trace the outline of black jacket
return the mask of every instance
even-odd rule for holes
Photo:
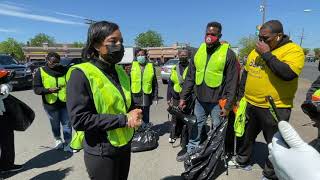
[[[306,95],[306,100],[302,103],[301,107],[304,113],[308,115],[312,120],[315,120],[320,121],[319,105],[316,105],[312,103],[312,96],[316,90],[320,89],[320,75],[312,84],[308,91]]]
[[[237,89],[238,81],[238,77],[239,71],[237,67],[237,61],[235,53],[230,49],[227,52],[226,62],[223,74],[223,80],[221,86],[216,88],[212,88],[207,86],[204,81],[201,85],[196,85],[195,82],[196,69],[195,67],[194,60],[191,60],[185,82],[184,81],[183,90],[180,96],[184,100],[188,98],[194,89],[196,97],[199,101],[203,102],[214,103],[218,103],[219,100],[223,98],[227,98],[227,103],[225,107],[226,109],[231,110],[233,106]],[[207,59],[207,63],[211,56],[217,49],[221,45],[219,44],[211,49],[207,48],[207,52],[208,56]]]
[[[45,99],[45,95],[48,94],[50,94],[49,89],[44,88],[44,84],[43,86],[40,70],[41,69],[37,69],[34,76],[33,81],[33,89],[36,95],[42,95],[42,99],[44,107],[47,109],[51,109],[62,108],[66,107],[66,103],[61,101],[58,98],[57,101],[53,104],[48,104]],[[57,78],[60,77],[64,76],[67,72],[68,69],[62,66],[61,66],[56,70],[49,68],[46,64],[43,68],[45,72],[49,74],[50,76],[57,77]]]
[[[270,52],[268,52],[261,55],[262,59],[266,62],[266,65],[270,68],[273,73],[281,79],[285,81],[290,81],[294,79],[299,76],[290,68],[290,66],[289,65],[281,61],[275,56]],[[241,78],[239,90],[238,99],[239,100],[244,96],[245,86],[248,72],[245,70],[243,70]],[[279,44],[275,49],[276,49],[288,43],[292,42],[286,34]]]
[[[144,94],[142,90],[141,91],[140,93],[132,93],[133,100],[134,104],[134,106],[139,107],[141,107],[143,104],[143,98],[147,99],[145,101],[144,107],[145,106],[151,106],[153,100],[157,100],[158,98],[158,84],[157,80],[156,71],[154,67],[154,76],[152,82],[152,93],[150,94]],[[141,70],[141,74],[143,75],[144,69],[143,67]]]
[[[122,147],[118,148],[111,145],[107,138],[107,131],[127,126],[126,125],[127,121],[126,115],[120,114],[116,115],[108,114],[98,114],[94,104],[93,96],[88,79],[86,77],[82,71],[78,69],[74,69],[72,73],[67,85],[67,107],[70,118],[74,129],[78,131],[85,131],[84,151],[90,154],[96,155],[109,156],[113,156],[123,152],[127,152],[130,148],[130,143]],[[120,84],[118,76],[115,69],[115,65],[110,65],[99,60],[94,60],[90,63],[92,63],[100,69],[106,76],[117,88],[124,97],[124,94]]]
[[[174,85],[170,78],[169,78],[168,82],[167,91],[167,101],[170,101],[172,99],[179,100],[180,98],[179,93],[175,92],[173,88]],[[178,72],[182,77],[184,70],[188,67],[188,63],[186,66],[184,66],[180,63],[178,63],[180,72]]]

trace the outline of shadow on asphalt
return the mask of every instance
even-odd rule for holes
[[[159,95],[158,100],[164,99],[164,97],[160,96]]]
[[[30,90],[34,89],[33,88],[31,85],[30,87],[18,88],[17,87],[13,88],[13,91],[16,92]]]
[[[61,169],[50,171],[45,172],[38,175],[30,179],[31,180],[56,180],[65,179],[65,178],[68,174],[69,172],[73,170],[70,166],[69,168],[63,169]]]
[[[152,129],[153,130],[156,132],[157,132],[158,135],[161,136],[165,135],[166,133],[170,133],[171,127],[171,122],[169,121],[167,121],[161,124],[158,124],[153,126]]]
[[[8,173],[4,174],[4,178],[9,178],[19,173],[26,171],[31,170],[35,168],[42,168],[50,166],[60,162],[69,159],[71,156],[72,158],[72,153],[64,152],[63,150],[59,150],[51,149],[49,150],[39,154],[28,161],[24,164],[24,169],[23,169],[20,171],[13,173]]]

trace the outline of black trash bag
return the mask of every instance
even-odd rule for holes
[[[234,127],[235,117],[235,113],[232,111],[230,111],[228,118],[228,122],[226,135],[225,142],[225,151],[229,158],[237,154],[244,141],[244,135],[241,137],[235,137]]]
[[[35,114],[33,110],[27,105],[23,102],[11,95],[8,96],[8,97],[3,100],[6,111],[5,113],[13,124],[13,129],[17,131],[25,131],[32,123],[35,117]]]
[[[149,151],[155,149],[159,146],[158,139],[159,141],[159,135],[155,131],[151,129],[152,125],[152,124],[148,123],[150,124],[143,124],[135,133],[131,143],[131,152],[138,152]]]
[[[184,163],[185,167],[185,171],[181,175],[184,179],[189,180],[212,180],[215,174],[215,170],[217,166],[220,161],[222,155],[224,155],[224,141],[226,133],[227,126],[227,122],[225,119],[216,129],[212,130],[208,133],[208,137],[206,141],[199,146],[189,157]]]
[[[190,123],[191,125],[195,123],[196,121],[196,116],[191,114],[184,113],[179,107],[175,106],[169,106],[167,110],[171,115],[176,116],[177,119],[181,119],[182,120],[186,123]]]
[[[320,122],[320,107],[318,104],[317,106],[313,103],[310,101],[305,101],[301,106],[301,108],[305,114],[309,116],[311,120]]]

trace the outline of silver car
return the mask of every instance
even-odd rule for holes
[[[171,59],[167,61],[161,68],[161,76],[163,84],[167,84],[170,77],[171,72],[171,68],[172,69],[174,65],[178,64],[179,60],[180,59]]]

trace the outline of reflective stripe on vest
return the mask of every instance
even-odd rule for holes
[[[180,93],[182,90],[182,84],[185,79],[188,69],[188,68],[187,66],[183,73],[182,78],[183,79],[178,79],[182,77],[180,76],[177,76],[181,73],[176,70],[178,69],[176,65],[172,68],[170,79],[174,85],[173,88],[175,92]]]
[[[320,89],[317,90],[313,93],[311,98],[312,102],[320,102]]]
[[[313,94],[315,96],[320,96],[320,89],[316,90]]]
[[[101,70],[94,65],[88,62],[71,67],[67,75],[67,79],[69,79],[71,74],[72,70],[77,69],[81,70],[84,73],[90,84],[91,91],[93,95],[94,102],[97,113],[102,114],[126,114],[128,109],[131,105],[130,79],[124,70],[121,66],[117,65],[115,67],[125,98],[122,95],[115,85],[107,78]],[[107,137],[109,141],[112,145],[116,147],[120,147],[126,145],[133,138],[134,129],[126,127],[118,128],[113,130],[107,131]],[[82,143],[84,137],[79,130],[72,140],[71,147],[82,147]]]
[[[229,44],[221,44],[219,48],[212,54],[207,64],[207,57],[208,59],[206,44],[202,43],[196,54],[195,53],[194,62],[196,70],[196,85],[201,85],[204,79],[204,81],[206,85],[212,88],[219,87],[221,84],[223,79],[223,75],[224,69],[226,62],[227,52],[229,48]]]
[[[45,95],[45,99],[48,104],[53,104],[57,101],[58,97],[61,102],[66,102],[66,77],[65,75],[61,77],[54,77],[45,72],[43,68],[41,66],[40,71],[43,86],[47,89],[52,88],[60,87],[60,90],[56,93],[47,94]]]
[[[154,75],[154,71],[153,64],[151,63],[147,63],[144,69],[143,76],[141,79],[141,70],[139,63],[136,61],[135,60],[132,64],[131,73],[131,84],[132,92],[135,93],[140,93],[141,91],[141,87],[142,85],[143,92],[146,94],[151,94],[152,92],[152,83]],[[142,78],[143,79],[142,82],[141,81]]]

